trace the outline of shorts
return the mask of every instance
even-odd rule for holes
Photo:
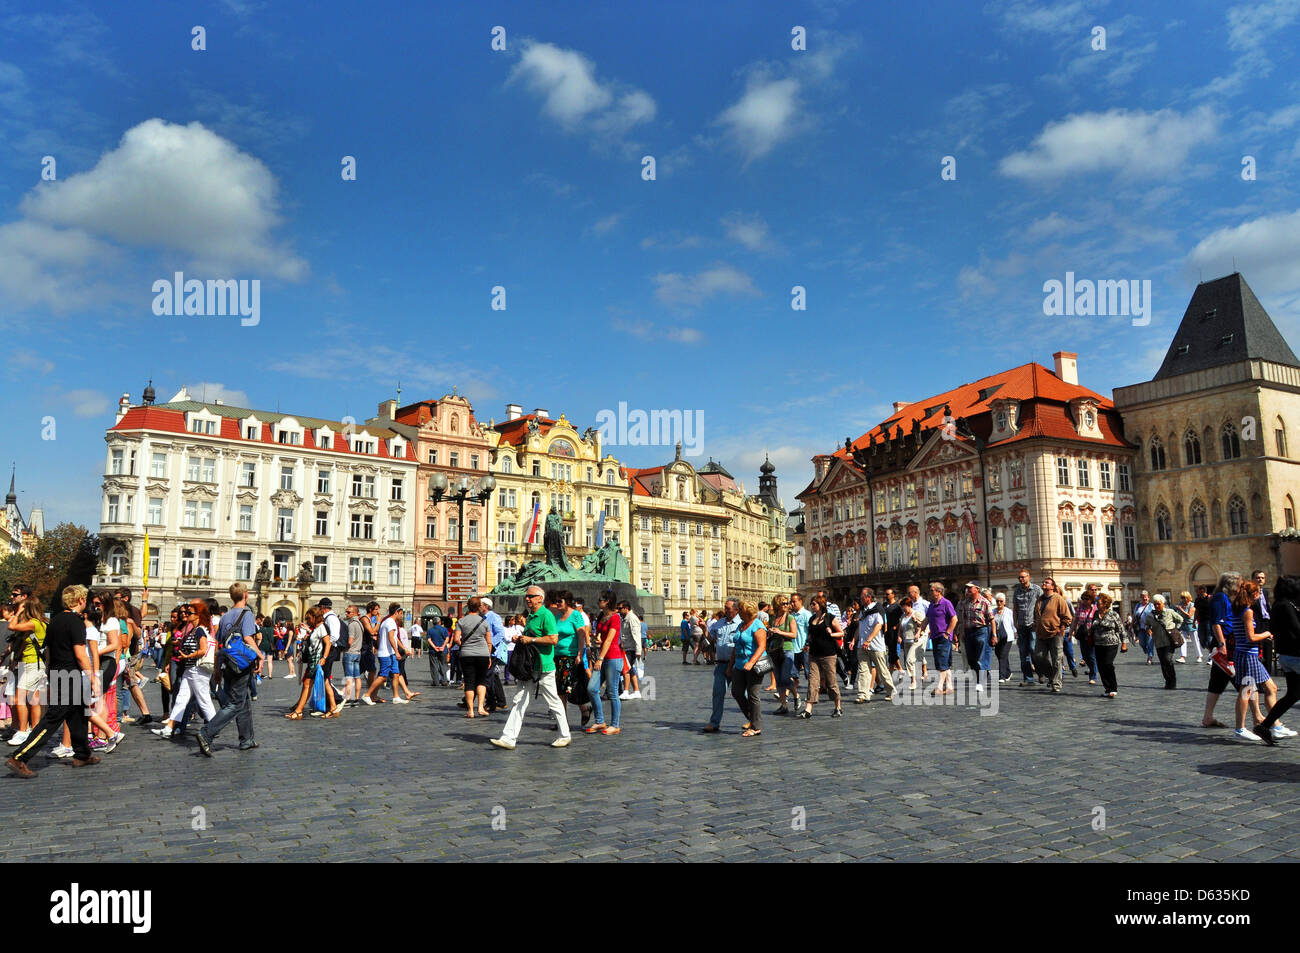
[[[379,658],[378,676],[382,678],[391,677],[397,675],[399,671],[396,656],[389,656]]]
[[[344,674],[346,678],[359,678],[361,673],[360,662],[360,653],[354,654],[344,654],[342,658],[344,670]]]
[[[941,672],[948,671],[951,667],[951,661],[952,643],[946,638],[933,639],[933,651],[936,669]]]
[[[624,672],[630,672],[634,675],[633,667],[635,664],[638,657],[637,653],[624,651],[624,655],[625,659]]]
[[[20,667],[16,691],[21,692],[43,692],[47,686],[47,674],[44,666],[37,663],[29,663],[23,662]]]
[[[487,685],[488,675],[490,668],[491,658],[483,656],[474,656],[468,657],[461,655],[461,669],[464,682],[464,691],[470,691],[478,687]]]

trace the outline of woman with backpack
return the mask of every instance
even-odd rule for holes
[[[173,636],[172,660],[177,664],[178,673],[170,715],[162,728],[153,729],[153,733],[164,738],[172,737],[176,725],[183,717],[192,695],[205,721],[210,721],[217,713],[209,691],[211,673],[197,663],[208,658],[211,621],[210,610],[205,600],[196,599],[191,604],[181,607],[180,612],[187,625],[179,637],[179,644],[174,644],[177,636]]]
[[[615,597],[612,591],[606,590],[598,597],[599,612],[595,645],[587,653],[588,690],[596,722],[584,729],[584,733],[601,733],[607,735],[620,734],[621,704],[618,687],[625,659],[621,646],[622,617],[617,610]],[[612,718],[609,724],[605,723],[601,695],[602,678],[609,695]]]

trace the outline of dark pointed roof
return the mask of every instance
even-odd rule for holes
[[[1154,381],[1251,359],[1259,359],[1300,367],[1300,362],[1241,274],[1234,274],[1198,284]]]
[[[734,479],[732,476],[720,463],[716,462],[710,457],[708,462],[703,466],[698,468],[697,472],[701,474],[718,474],[729,479]]]

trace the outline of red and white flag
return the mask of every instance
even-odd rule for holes
[[[527,535],[526,543],[530,545],[535,543],[539,523],[540,513],[540,503],[535,503],[534,510]]]

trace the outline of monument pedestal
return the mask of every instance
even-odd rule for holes
[[[574,598],[583,600],[587,613],[595,620],[598,613],[600,595],[607,590],[613,590],[616,602],[626,600],[631,604],[638,617],[649,626],[660,627],[669,624],[666,618],[663,597],[639,594],[635,587],[629,583],[575,580],[557,583],[544,589],[567,590],[573,594]],[[510,614],[528,614],[523,595],[491,594],[494,611],[503,616]]]

